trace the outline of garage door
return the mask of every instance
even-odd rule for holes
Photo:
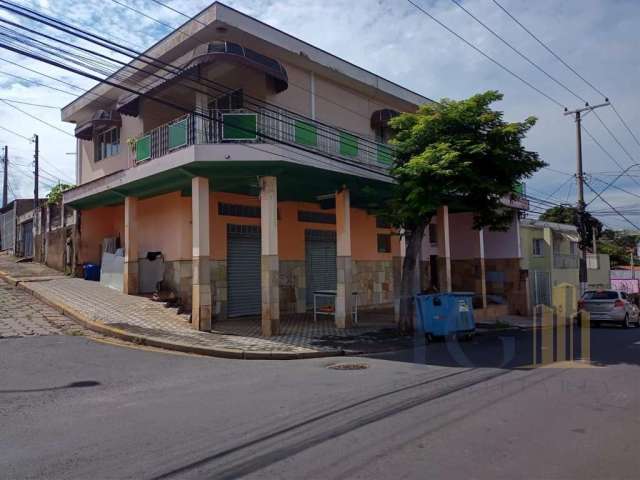
[[[261,282],[260,278],[261,262],[260,227],[248,225],[228,225],[227,240],[227,265],[228,287],[228,317],[234,317],[259,315],[261,311]]]
[[[336,233],[333,231],[315,230],[305,230],[306,271],[307,297],[307,305],[313,305],[313,292],[319,290],[335,290],[337,285],[336,274]]]

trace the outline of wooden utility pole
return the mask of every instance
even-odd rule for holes
[[[582,235],[584,232],[584,215],[586,207],[584,199],[584,174],[583,169],[582,146],[581,125],[582,115],[583,111],[588,113],[598,108],[610,105],[607,98],[604,103],[597,105],[591,106],[587,103],[585,107],[571,111],[565,110],[564,115],[574,115],[576,124],[577,156],[576,174],[577,188],[577,204],[579,228],[579,232],[581,235],[580,249],[581,251],[579,269],[580,295],[586,291],[587,285],[586,242]]]
[[[39,138],[37,134],[34,134],[35,151],[34,154],[34,210],[38,208],[39,202],[39,191],[38,187],[39,183]]]
[[[5,145],[4,149],[3,170],[3,181],[2,204],[2,208],[6,207],[8,202],[8,161],[9,163],[8,156],[8,146]]]

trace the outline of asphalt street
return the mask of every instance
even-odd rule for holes
[[[425,347],[419,338],[415,349],[369,357],[287,361],[251,361],[216,359],[130,348],[80,336],[50,335],[0,339],[0,478],[68,479],[257,478],[313,479],[536,478],[637,478],[640,462],[640,329],[611,328],[593,329],[593,366],[561,363],[531,370],[531,335],[522,331],[479,337],[470,343],[435,343]],[[329,369],[335,362],[368,367],[360,370]]]

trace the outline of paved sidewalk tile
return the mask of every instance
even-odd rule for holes
[[[131,333],[162,340],[167,342],[185,344],[197,347],[237,350],[249,352],[297,353],[330,352],[336,349],[311,345],[311,338],[296,336],[280,336],[268,338],[260,338],[195,331],[184,318],[162,304],[143,297],[126,295],[96,283],[75,278],[62,278],[25,284],[28,288],[43,298],[59,302],[84,315],[90,320],[127,331]]]
[[[76,325],[54,309],[35,298],[31,295],[0,280],[0,338],[51,335],[61,334]]]

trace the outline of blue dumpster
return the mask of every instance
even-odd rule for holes
[[[472,301],[474,294],[470,292],[451,292],[453,293],[421,294],[416,296],[419,326],[427,336],[444,337],[455,335],[471,336],[475,331],[475,324]]]
[[[100,266],[95,264],[87,263],[83,265],[84,280],[99,281],[100,279]]]

